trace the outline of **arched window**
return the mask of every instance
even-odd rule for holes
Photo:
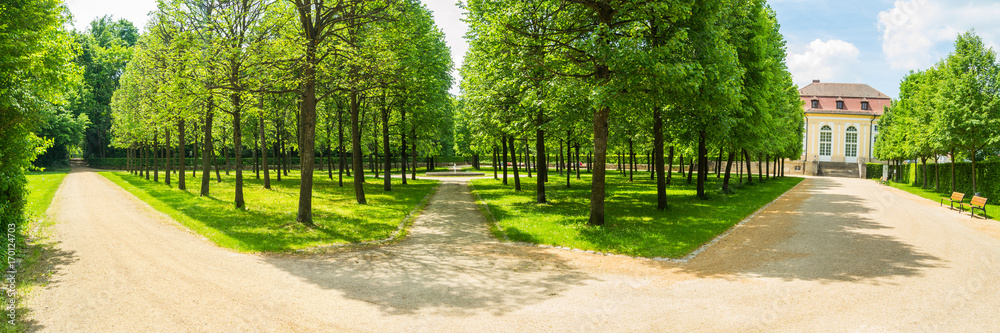
[[[845,137],[845,150],[844,155],[847,162],[856,162],[858,153],[858,132],[857,128],[853,126],[849,126],[846,130]]]
[[[828,125],[823,125],[820,130],[820,140],[819,153],[821,160],[829,160],[829,158],[832,154],[832,128]]]

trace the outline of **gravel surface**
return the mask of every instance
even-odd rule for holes
[[[999,327],[1000,226],[994,221],[975,220],[912,195],[861,179],[811,178],[688,263],[670,263],[499,243],[488,234],[486,222],[475,206],[464,179],[447,179],[415,223],[409,238],[397,244],[368,250],[311,256],[239,254],[213,246],[93,172],[79,168],[65,178],[50,211],[59,222],[53,233],[60,246],[50,284],[34,292],[28,304],[34,330],[58,332],[241,332],[390,331],[422,332],[545,331],[948,331],[989,330]]]

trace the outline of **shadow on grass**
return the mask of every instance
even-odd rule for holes
[[[760,185],[744,186],[733,195],[720,195],[721,180],[709,175],[706,185],[710,199],[704,200],[695,197],[695,184],[686,184],[686,178],[675,176],[667,191],[668,211],[657,211],[655,183],[648,178],[648,173],[643,173],[630,183],[627,178],[612,174],[608,177],[605,226],[588,226],[590,187],[589,179],[573,180],[569,189],[565,188],[565,179],[546,185],[549,204],[540,205],[534,202],[535,183],[521,185],[525,191],[517,193],[493,180],[477,181],[477,191],[485,200],[512,240],[573,247],[585,249],[651,257],[682,257],[729,228],[797,183],[799,178],[772,179]]]
[[[193,221],[179,220],[190,228],[207,236],[221,246],[247,251],[285,251],[328,244],[353,243],[387,238],[396,230],[399,223],[435,185],[432,181],[396,187],[393,192],[383,193],[377,184],[365,184],[370,204],[362,206],[355,203],[353,188],[349,187],[342,188],[322,177],[316,177],[313,195],[313,217],[316,228],[307,228],[296,221],[299,179],[295,177],[284,178],[281,182],[271,182],[272,190],[263,190],[263,181],[251,178],[244,179],[244,194],[246,209],[236,209],[228,197],[234,194],[231,178],[223,178],[224,183],[217,183],[213,178],[210,196],[199,197],[200,182],[191,182],[188,190],[180,191],[175,188],[124,173],[115,173],[110,176],[119,178]],[[218,233],[223,237],[212,237],[211,233]]]

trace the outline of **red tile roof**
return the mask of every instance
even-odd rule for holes
[[[866,84],[846,83],[822,83],[815,81],[799,90],[801,96],[847,97],[881,99],[891,99],[886,95]]]

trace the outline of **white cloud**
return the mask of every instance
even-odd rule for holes
[[[145,25],[148,13],[156,9],[156,0],[69,0],[65,2],[74,17],[74,26],[79,30],[84,30],[88,28],[91,21],[105,15],[111,15],[116,19],[126,19],[132,22],[141,32]]]
[[[840,40],[823,41],[818,38],[809,44],[803,53],[790,53],[787,60],[788,66],[795,82],[801,86],[815,79],[827,81],[845,81],[847,75],[856,75],[856,69],[860,62],[858,58],[860,51],[854,44]]]
[[[927,68],[952,50],[951,44],[959,33],[974,28],[989,46],[996,46],[1000,36],[1000,26],[996,21],[1000,14],[1000,4],[993,0],[896,0],[892,9],[880,12],[878,16],[878,27],[882,35],[882,49],[887,60],[892,68],[905,70]]]

